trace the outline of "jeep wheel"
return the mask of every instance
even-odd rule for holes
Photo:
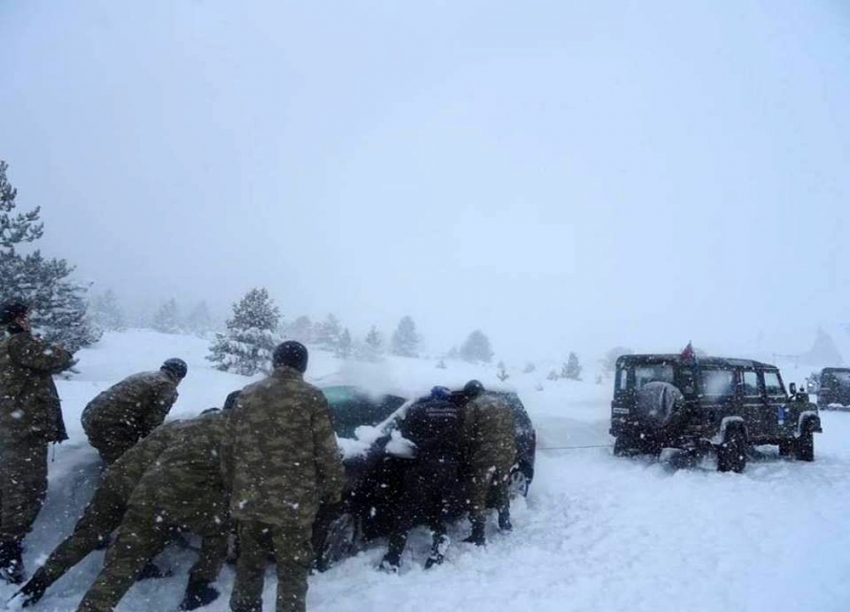
[[[813,430],[810,421],[803,423],[801,436],[797,439],[795,447],[795,455],[797,460],[802,461],[810,462],[814,461],[814,439]]]
[[[796,452],[796,445],[795,441],[791,440],[779,441],[779,453],[780,457],[790,457],[795,456]]]
[[[739,430],[735,430],[727,434],[725,441],[717,448],[717,471],[724,472],[732,471],[738,473],[742,472],[745,468],[747,460],[747,445],[745,436],[743,432]]]

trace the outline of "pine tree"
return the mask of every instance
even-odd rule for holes
[[[336,351],[339,347],[339,344],[342,333],[342,328],[340,323],[336,316],[332,314],[328,314],[325,320],[315,326],[315,341],[321,348],[332,351]]]
[[[314,342],[314,326],[309,316],[299,316],[287,327],[286,332],[287,337],[305,344],[309,344]]]
[[[497,367],[497,373],[496,375],[499,380],[503,382],[509,378],[510,376],[507,371],[504,363],[500,361]]]
[[[536,370],[536,365],[532,362],[527,362],[523,370],[523,373],[527,374],[532,373]]]
[[[463,360],[470,362],[478,362],[491,363],[493,356],[493,352],[489,338],[480,330],[474,330],[468,337],[460,349],[460,355]]]
[[[353,343],[352,337],[348,328],[345,328],[340,336],[338,343],[336,352],[337,356],[343,359],[347,359],[351,356]]]
[[[162,304],[152,319],[152,328],[162,333],[173,334],[177,334],[183,331],[180,319],[179,307],[175,299],[172,298]]]
[[[376,326],[372,325],[365,339],[365,343],[372,349],[377,353],[380,353],[383,343],[383,339],[381,334],[378,330]]]
[[[575,352],[570,352],[567,361],[563,366],[561,374],[561,377],[569,380],[581,381],[581,376],[582,366],[580,365],[578,357]]]
[[[185,323],[186,329],[197,335],[202,335],[210,331],[213,327],[212,319],[206,301],[201,301],[195,306],[186,318]]]
[[[217,334],[206,359],[216,364],[217,369],[247,376],[251,376],[261,371],[267,371],[271,366],[272,353],[279,340],[277,332],[280,319],[280,312],[265,288],[251,290],[238,302],[233,305],[233,316],[227,322],[227,333]]]
[[[103,293],[94,297],[91,303],[92,318],[97,325],[103,329],[111,331],[120,331],[126,328],[124,316],[115,294],[110,288]]]
[[[75,268],[64,259],[46,258],[37,250],[22,257],[16,250],[17,245],[34,242],[43,236],[43,225],[40,221],[40,207],[25,213],[15,213],[17,192],[8,181],[6,173],[9,165],[0,159],[0,300],[19,299],[27,303],[31,310],[31,320],[34,330],[48,341],[61,344],[72,353],[97,341],[101,333],[88,316],[87,292],[89,287],[70,280]]]
[[[420,343],[420,338],[416,331],[416,327],[413,319],[409,316],[405,316],[400,321],[391,339],[391,351],[394,355],[406,357],[418,357],[418,347]]]

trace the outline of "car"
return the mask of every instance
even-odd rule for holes
[[[339,386],[322,389],[329,402],[332,424],[344,450],[345,482],[342,502],[339,506],[321,508],[314,525],[313,546],[316,553],[315,567],[322,572],[334,563],[352,554],[360,544],[388,535],[398,510],[405,472],[416,460],[404,454],[404,445],[399,443],[399,424],[413,402],[396,395],[370,395],[354,386]],[[536,447],[536,431],[519,397],[511,391],[492,391],[507,402],[513,411],[516,436],[517,457],[510,475],[509,491],[512,497],[525,496],[533,479]],[[463,486],[467,479],[462,476],[458,478],[458,489],[449,493],[450,516],[459,519],[467,510]],[[453,392],[453,401],[462,401],[460,392]],[[424,517],[417,517],[417,521],[424,522]]]
[[[850,368],[841,368],[829,367],[823,369],[820,374],[820,385],[817,396],[817,404],[819,409],[850,409]]]
[[[793,382],[787,393],[779,369],[775,366],[747,359],[709,357],[699,358],[687,350],[680,355],[669,354],[624,355],[617,360],[611,410],[610,433],[615,439],[614,455],[630,455],[642,453],[659,454],[663,448],[678,448],[696,453],[717,452],[717,470],[740,472],[745,469],[749,445],[778,445],[780,454],[805,461],[814,461],[814,433],[822,431],[817,406],[809,401],[808,393],[798,392]]]

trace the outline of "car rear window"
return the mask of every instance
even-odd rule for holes
[[[652,365],[637,365],[634,367],[635,387],[635,391],[639,391],[645,384],[652,382],[664,382],[674,384],[675,374],[673,366],[669,364],[654,364]]]

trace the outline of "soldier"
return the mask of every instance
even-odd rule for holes
[[[43,504],[47,489],[47,449],[49,443],[67,440],[58,394],[51,375],[69,368],[73,359],[70,354],[58,346],[48,344],[31,333],[27,306],[17,300],[3,304],[0,314],[0,325],[11,335],[0,342],[0,471],[0,578],[17,585],[23,580],[22,541],[31,528]]]
[[[486,393],[482,384],[475,379],[465,385],[463,395],[467,401],[464,410],[463,431],[471,473],[468,485],[472,534],[463,541],[481,546],[485,544],[485,516],[488,493],[493,487],[496,492],[496,501],[499,514],[499,528],[506,531],[511,529],[508,488],[508,480],[516,455],[513,415],[510,406],[496,395]]]
[[[388,550],[380,565],[380,569],[392,573],[397,573],[409,530],[413,527],[418,514],[424,514],[433,533],[432,551],[425,565],[426,569],[442,562],[449,541],[445,526],[445,515],[448,508],[447,492],[452,490],[457,480],[457,473],[461,447],[460,434],[460,410],[450,399],[452,394],[444,387],[434,387],[429,398],[414,403],[409,409],[400,426],[402,436],[416,445],[416,460],[405,472],[402,498],[406,502],[401,504],[390,538]]]
[[[29,607],[41,599],[47,588],[94,550],[107,543],[112,532],[120,525],[132,493],[145,473],[173,441],[191,433],[191,429],[207,426],[201,419],[171,421],[160,426],[109,466],[101,477],[92,499],[75,525],[73,533],[60,543],[17,594],[22,607]],[[157,577],[157,568],[152,563],[142,574],[146,577]]]
[[[136,580],[148,562],[166,547],[180,530],[197,533],[204,537],[199,559],[192,568],[181,610],[191,610],[209,603],[219,596],[211,585],[216,579],[226,556],[230,530],[227,509],[227,496],[222,479],[220,450],[226,429],[227,413],[216,411],[198,417],[194,426],[178,428],[169,446],[146,472],[133,492],[116,537],[107,550],[104,567],[79,604],[78,612],[111,612]]]
[[[232,612],[260,612],[267,554],[261,543],[265,534],[270,534],[277,565],[278,582],[276,612],[302,612],[306,610],[307,579],[313,556],[311,544],[312,525],[320,503],[334,504],[340,501],[344,474],[339,451],[329,417],[329,406],[322,392],[302,380],[308,361],[308,350],[299,342],[287,341],[276,347],[273,356],[273,372],[269,377],[243,389],[231,416],[222,464],[226,482],[232,482],[231,515],[236,522],[239,544],[236,578],[230,602]]]
[[[96,449],[107,464],[111,464],[130,448],[163,422],[178,396],[177,387],[186,375],[188,366],[182,359],[172,358],[165,361],[159,371],[140,373],[127,378],[99,394],[85,408],[82,415],[82,424],[91,445]]]

